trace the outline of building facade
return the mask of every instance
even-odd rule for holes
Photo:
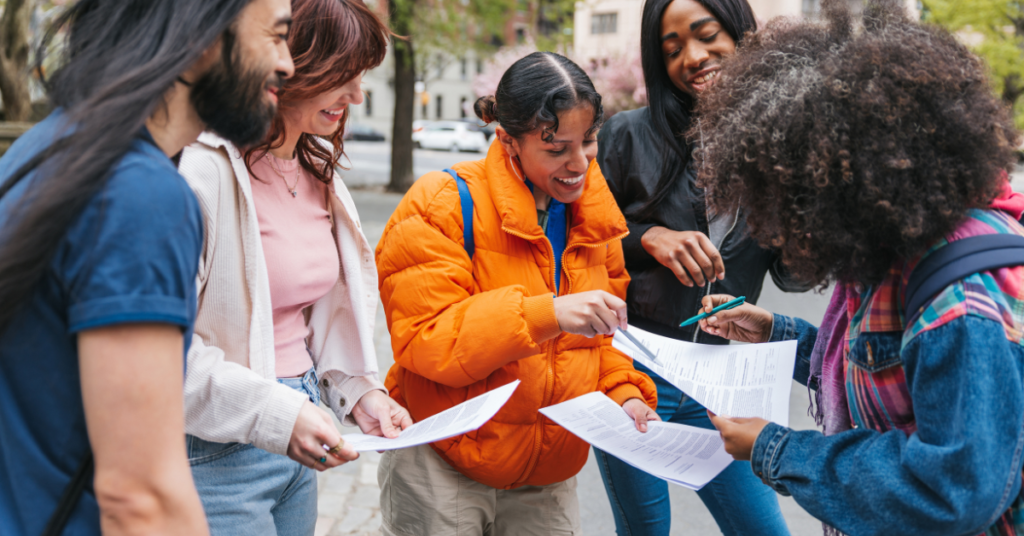
[[[576,2],[574,18],[574,49],[578,57],[591,61],[598,61],[612,56],[639,52],[639,41],[642,11],[644,0],[582,0]],[[758,21],[766,21],[778,16],[811,16],[817,13],[820,8],[820,0],[748,0]],[[904,0],[908,8],[916,15],[919,11],[917,0]]]

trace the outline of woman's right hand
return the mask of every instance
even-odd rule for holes
[[[358,453],[348,445],[342,447],[339,454],[330,453],[325,450],[324,445],[329,448],[341,443],[342,439],[330,415],[307,400],[302,407],[293,429],[287,452],[290,458],[307,467],[322,471],[338,466],[358,458]],[[322,458],[326,458],[325,462],[320,462]]]
[[[554,298],[555,315],[560,329],[564,332],[593,337],[599,334],[604,335],[612,335],[617,328],[626,329],[627,325],[626,304],[623,300],[605,291],[596,290],[570,294]]]
[[[700,328],[710,334],[739,342],[756,343],[767,342],[770,338],[773,325],[773,315],[768,311],[751,304],[745,303],[737,307],[719,312],[699,322]],[[702,312],[710,312],[714,308],[735,298],[729,295],[720,294],[705,296],[702,300]]]
[[[647,230],[641,238],[641,246],[660,263],[670,269],[685,287],[704,286],[706,282],[714,282],[725,278],[725,265],[720,253],[706,234],[695,231],[673,231],[665,227],[655,226]]]

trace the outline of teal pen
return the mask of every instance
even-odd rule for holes
[[[745,296],[741,296],[714,308],[711,312],[701,313],[687,320],[680,324],[680,327],[684,327],[693,324],[718,312],[734,308],[745,303]]]

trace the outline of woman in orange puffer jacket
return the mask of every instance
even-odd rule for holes
[[[446,172],[427,173],[414,184],[389,221],[376,251],[381,291],[396,361],[385,382],[392,394],[418,421],[517,379],[522,382],[505,407],[481,429],[427,446],[384,453],[379,469],[384,534],[581,534],[574,478],[587,460],[588,445],[537,411],[593,391],[602,391],[622,406],[644,432],[648,420],[657,419],[654,382],[634,369],[630,359],[611,347],[611,334],[625,323],[625,294],[628,282],[620,241],[627,233],[626,224],[594,159],[597,149],[595,136],[603,115],[600,98],[586,74],[570,60],[553,53],[534,53],[516,62],[502,77],[495,96],[477,101],[476,112],[486,122],[498,120],[497,137],[484,160],[454,165],[454,171],[466,182],[473,201],[473,248],[464,243],[462,212],[456,179]]]

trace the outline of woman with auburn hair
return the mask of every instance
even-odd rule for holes
[[[365,433],[395,437],[400,427],[412,425],[408,412],[391,400],[377,376],[377,363],[372,340],[377,299],[377,279],[372,250],[362,232],[354,203],[334,171],[343,153],[342,136],[349,105],[362,103],[361,74],[383,61],[390,32],[360,0],[295,0],[288,44],[295,61],[295,73],[279,90],[267,89],[279,98],[279,110],[268,137],[259,146],[241,149],[208,132],[183,152],[180,169],[200,201],[207,235],[199,269],[199,308],[186,379],[187,446],[193,473],[213,534],[313,534],[317,513],[315,469],[322,471],[355,459],[358,454],[344,445],[330,415],[316,406],[322,398],[340,420],[357,424]]]

